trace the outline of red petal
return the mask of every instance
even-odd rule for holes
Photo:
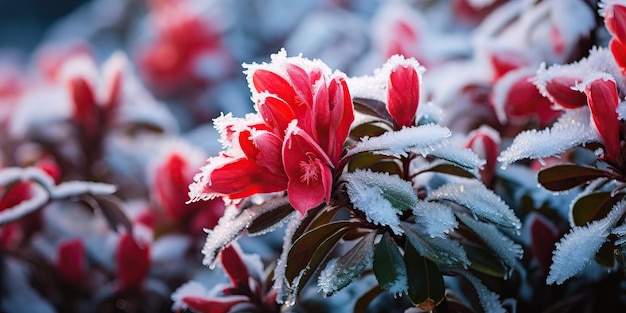
[[[293,87],[286,79],[275,73],[267,70],[259,69],[254,72],[252,78],[254,87],[258,93],[266,91],[285,101],[292,109],[296,114],[296,116],[300,116],[309,109],[308,108],[303,101],[298,96]]]
[[[205,298],[193,296],[189,296],[187,297],[183,297],[182,300],[188,307],[194,311],[204,313],[225,313],[229,312],[232,307],[240,303],[251,301],[248,297],[242,296],[231,296],[223,298]]]
[[[60,244],[57,251],[58,261],[57,265],[59,274],[64,281],[68,283],[75,284],[79,283],[84,280],[86,273],[86,257],[85,248],[82,239],[74,239],[72,240],[65,241]]]
[[[625,6],[613,4],[614,5],[608,5],[605,9],[605,23],[607,28],[612,35],[618,39],[621,43],[626,44],[626,8]]]
[[[144,281],[148,274],[150,266],[150,246],[146,243],[139,244],[132,234],[125,233],[120,236],[116,258],[118,273],[119,286],[120,290],[123,290],[142,287]]]
[[[489,186],[493,177],[494,177],[497,164],[497,157],[499,154],[499,150],[500,138],[498,133],[493,129],[487,126],[483,126],[476,130],[472,131],[469,135],[469,139],[466,145],[466,147],[471,149],[482,158],[486,160],[486,163],[484,167],[480,172],[482,181],[488,186]]]
[[[218,193],[228,195],[231,199],[241,198],[260,193],[278,192],[287,189],[287,178],[284,172],[274,173],[247,159],[238,159],[211,172],[211,186],[205,186],[207,193]]]
[[[31,186],[31,182],[21,182],[21,181],[14,184],[8,189],[5,192],[0,199],[0,211],[13,207],[17,205],[23,201],[30,199],[32,195]]]
[[[288,76],[291,81],[292,86],[298,96],[299,101],[303,102],[307,108],[311,108],[313,100],[313,95],[311,87],[320,76],[321,72],[318,71],[313,73],[313,77],[310,78],[306,71],[299,66],[292,64],[287,64],[287,72]],[[312,82],[311,79],[315,79]]]
[[[69,80],[69,90],[73,106],[73,120],[82,132],[84,132],[87,138],[94,138],[100,129],[100,110],[97,104],[92,87],[83,77],[75,77]]]
[[[545,88],[554,103],[566,109],[573,109],[585,106],[587,105],[587,99],[584,93],[578,90],[571,89],[583,80],[576,77],[556,77],[546,82]]]
[[[586,86],[585,91],[592,116],[592,120],[603,140],[608,160],[621,164],[621,151],[619,135],[620,124],[616,110],[619,103],[616,84],[613,80],[605,79],[601,78],[593,81]]]
[[[490,55],[490,59],[492,67],[493,73],[493,81],[497,80],[508,72],[528,65],[525,57],[519,53],[514,51],[493,51]]]
[[[545,125],[554,121],[562,112],[554,110],[552,108],[551,102],[547,98],[542,96],[534,84],[529,81],[530,76],[523,76],[512,84],[509,89],[505,103],[505,111],[507,116],[515,118],[528,118],[532,116],[537,117],[541,124]]]
[[[241,257],[242,252],[232,244],[223,250],[222,250],[219,256],[219,260],[225,272],[229,278],[233,287],[248,286],[248,281],[249,275],[247,267]]]
[[[406,126],[408,127],[413,126],[419,102],[420,93],[419,86],[419,77],[417,72],[414,67],[406,64],[397,64],[391,71],[388,82],[387,89],[387,110],[394,119],[398,127]]]
[[[539,218],[536,214],[531,223],[530,228],[531,250],[533,255],[537,260],[544,273],[548,273],[552,262],[552,253],[555,247],[555,244],[558,239],[558,232],[555,226],[544,218]]]
[[[626,45],[619,41],[614,38],[610,40],[609,44],[609,48],[612,54],[615,61],[622,71],[623,74],[626,70]]]
[[[188,206],[186,204],[188,198],[186,194],[187,187],[192,181],[193,177],[186,173],[191,173],[189,162],[184,157],[177,153],[172,153],[155,169],[156,173],[152,188],[157,202],[168,214],[170,218],[177,222],[184,218],[187,213]]]
[[[297,118],[293,110],[283,99],[272,96],[268,96],[258,103],[258,111],[267,125],[277,134],[283,136],[289,122]]]
[[[287,190],[291,205],[303,215],[310,209],[313,208],[325,200],[329,201],[332,187],[332,180],[331,161],[315,141],[306,132],[296,127],[291,127],[287,133],[283,147],[283,160],[285,168],[289,181]]]

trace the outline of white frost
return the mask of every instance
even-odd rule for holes
[[[525,158],[538,159],[549,157],[558,154],[578,145],[601,140],[597,131],[591,124],[589,108],[585,107],[579,109],[566,111],[551,128],[547,128],[541,131],[533,130],[525,131],[519,134],[508,148],[499,155],[498,161],[502,163],[503,170],[508,165],[514,162]]]
[[[447,237],[433,237],[423,232],[422,228],[415,224],[402,221],[401,226],[405,233],[406,237],[419,254],[437,263],[452,266],[461,264],[466,265],[471,263],[467,256],[466,252],[458,242]]]
[[[376,137],[365,137],[346,153],[346,158],[362,152],[371,152],[377,154],[399,157],[404,156],[408,156],[410,152],[422,154],[424,156],[429,154],[437,147],[445,142],[451,135],[450,129],[434,124],[427,124],[415,127],[405,128],[398,131],[388,132]]]
[[[394,207],[388,198],[392,194],[399,195],[396,199],[400,198],[401,203],[408,207],[413,207],[418,201],[410,182],[403,180],[397,176],[384,173],[377,173],[366,170],[358,170],[352,173],[346,173],[342,176],[347,183],[347,190],[349,197],[355,208],[365,213],[368,222],[378,225],[386,226],[390,227],[395,234],[401,234],[400,221],[398,216],[399,208]]]
[[[606,240],[611,230],[622,217],[626,211],[626,201],[623,200],[615,204],[608,215],[603,219],[595,221],[584,226],[575,227],[556,244],[556,249],[553,254],[553,262],[550,268],[550,272],[545,283],[550,284],[556,283],[560,284],[576,274],[588,264]]]
[[[468,208],[473,214],[489,221],[505,227],[513,227],[516,229],[521,229],[521,222],[514,213],[502,199],[492,191],[488,189],[481,183],[474,181],[469,181],[466,183],[449,183],[440,187],[429,194],[427,200],[436,201],[444,200],[451,201],[464,206]]]
[[[458,271],[458,273],[465,277],[474,287],[478,295],[480,302],[484,309],[486,313],[506,313],[507,311],[503,308],[501,303],[499,299],[499,295],[490,290],[476,277],[466,271]]]
[[[459,219],[476,233],[488,247],[492,249],[501,259],[504,263],[511,270],[516,267],[518,258],[519,260],[523,255],[523,248],[501,232],[492,224],[481,222],[465,214],[458,214]]]
[[[416,224],[420,225],[430,237],[440,237],[444,238],[451,230],[458,227],[458,223],[451,208],[448,206],[438,202],[418,201],[418,205],[413,209],[413,213],[416,217]]]

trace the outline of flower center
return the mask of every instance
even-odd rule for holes
[[[318,181],[318,175],[320,171],[319,165],[319,161],[312,152],[305,153],[309,161],[302,161],[299,163],[300,169],[302,174],[300,178],[300,182],[305,182],[308,186],[311,180]]]

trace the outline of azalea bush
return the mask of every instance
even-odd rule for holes
[[[96,0],[59,22],[26,62],[7,53],[0,60],[0,145],[0,312],[617,312],[625,309],[626,237],[626,158],[623,152],[626,84],[626,3],[616,0],[475,1],[471,0],[427,1],[225,1],[157,0],[145,2]]]

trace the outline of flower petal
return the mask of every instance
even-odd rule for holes
[[[590,77],[586,82],[583,82],[584,90],[587,97],[590,110],[591,110],[592,120],[595,126],[603,140],[606,151],[606,156],[608,160],[621,164],[622,162],[619,134],[620,124],[616,110],[619,103],[616,82],[609,74],[599,74]]]

